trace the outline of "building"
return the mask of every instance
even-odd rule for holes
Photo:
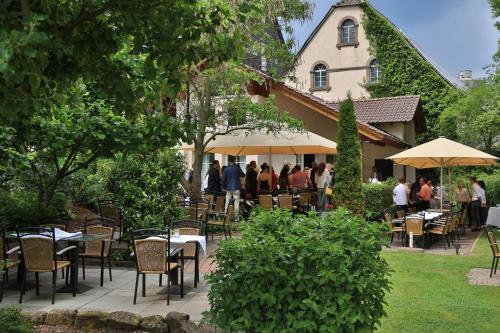
[[[410,180],[415,180],[415,168],[392,165],[387,157],[415,145],[417,134],[427,130],[420,96],[396,96],[384,98],[371,98],[368,92],[365,88],[367,84],[377,84],[381,76],[377,60],[369,52],[369,43],[362,26],[363,12],[364,0],[341,0],[332,6],[298,52],[294,75],[297,80],[282,83],[276,82],[264,73],[262,63],[252,66],[266,78],[266,84],[248,90],[255,102],[260,102],[270,94],[274,94],[277,107],[281,111],[285,111],[302,121],[307,130],[331,140],[336,141],[339,104],[349,93],[353,96],[362,146],[362,176],[364,181],[368,181],[372,167],[376,166],[383,178],[403,176]],[[312,162],[330,162],[334,160],[334,156],[316,155],[299,155],[295,156],[273,156],[274,169],[279,170],[284,163],[300,164],[304,166],[310,166]],[[424,52],[408,37],[398,29],[410,46],[414,48],[422,58],[430,63],[435,71],[450,85],[455,85],[454,80],[425,56]],[[267,161],[267,156],[240,156],[240,163],[242,166],[254,159],[259,164]],[[206,155],[206,165],[214,158],[225,162],[228,157]]]

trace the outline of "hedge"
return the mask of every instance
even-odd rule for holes
[[[394,186],[386,183],[382,183],[380,184],[363,184],[362,188],[365,201],[365,210],[364,215],[366,219],[371,220],[378,220],[383,218],[383,214],[384,210],[393,206],[393,200],[392,193]]]

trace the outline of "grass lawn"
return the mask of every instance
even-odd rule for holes
[[[432,254],[384,251],[382,255],[387,261],[393,271],[391,277],[392,289],[386,298],[387,304],[386,308],[387,316],[382,321],[381,328],[376,332],[403,332],[407,333],[416,332],[458,332],[462,333],[473,332],[500,332],[500,287],[469,285],[467,275],[471,268],[490,268],[492,257],[491,250],[484,232],[472,254],[468,256],[443,256]],[[500,239],[500,233],[496,232],[496,238]]]

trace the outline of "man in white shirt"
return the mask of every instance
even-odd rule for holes
[[[472,186],[471,210],[471,231],[478,231],[481,227],[480,208],[486,206],[486,200],[484,191],[478,183],[476,177],[472,176],[470,178]]]
[[[397,210],[399,211],[404,209],[405,213],[406,213],[408,209],[408,194],[409,192],[407,187],[405,183],[405,179],[401,176],[399,179],[399,184],[394,188],[393,193],[393,200]]]

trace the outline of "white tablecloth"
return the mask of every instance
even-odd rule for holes
[[[443,216],[443,213],[437,212],[425,212],[424,217],[425,220],[432,220],[441,216],[442,214]]]
[[[200,246],[202,250],[205,257],[206,257],[206,240],[205,236],[195,235],[180,235],[177,237],[172,236],[170,239],[171,243],[171,247],[175,249],[179,248],[184,247],[185,244],[191,242],[197,242]],[[157,239],[166,240],[166,238],[154,237],[155,236],[151,237],[148,237],[148,239]]]
[[[54,228],[54,236],[56,241],[68,239],[82,235],[82,232],[76,232],[72,233],[64,231],[58,228]],[[28,236],[21,236],[22,238],[25,237],[29,238],[34,237],[42,237],[44,236],[30,235]],[[49,236],[51,234],[47,233],[42,233],[41,235]],[[18,235],[14,234],[12,235],[16,236]]]
[[[488,216],[486,224],[489,225],[500,227],[500,207],[490,207],[488,212]]]

